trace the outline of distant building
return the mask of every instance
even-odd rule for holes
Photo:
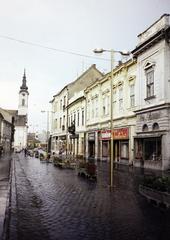
[[[93,83],[99,78],[104,75],[97,69],[95,64],[94,64],[88,69],[74,81],[69,84],[63,88],[60,92],[53,96],[53,98],[51,102],[52,106],[52,122],[51,127],[52,125],[51,134],[52,143],[51,150],[53,152],[59,153],[61,152],[66,154],[68,150],[71,154],[82,155],[84,151],[82,144],[84,144],[85,120],[85,105],[80,101],[84,99],[82,94],[84,89],[88,86]],[[75,127],[76,135],[68,131],[68,127],[70,127],[74,123]],[[84,119],[82,124],[80,118]],[[76,107],[75,105],[76,102]]]
[[[27,145],[27,133],[28,127],[27,127],[28,109],[28,94],[29,96],[28,88],[26,84],[26,75],[24,70],[24,73],[21,88],[20,86],[19,97],[19,102],[17,114],[15,116],[15,123],[14,121],[15,127],[14,144],[14,148],[19,148],[21,149],[26,147]]]
[[[0,145],[1,151],[3,148],[3,153],[9,153],[12,147],[14,132],[14,127],[13,122],[14,124],[14,119],[12,115],[7,110],[0,108]]]
[[[13,148],[19,150],[20,150],[26,147],[27,145],[27,132],[28,128],[27,124],[28,112],[28,98],[29,94],[27,85],[26,84],[26,78],[25,69],[24,72],[21,88],[20,86],[19,97],[19,99],[18,110],[8,110],[8,113],[11,114],[14,120],[14,128],[15,126],[14,139]]]

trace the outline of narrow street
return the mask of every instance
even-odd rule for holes
[[[149,204],[143,197],[139,195],[137,190],[138,184],[138,177],[132,170],[114,170],[114,190],[110,192],[108,186],[108,171],[109,167],[107,163],[99,163],[98,168],[98,182],[91,182],[83,178],[77,176],[76,171],[72,170],[64,170],[57,168],[52,164],[42,163],[39,159],[28,157],[26,159],[22,153],[14,155],[14,160],[12,166],[12,182],[10,207],[8,219],[9,227],[5,237],[10,240],[19,239],[19,240],[36,239],[69,240],[73,239],[76,240],[85,239],[108,240],[112,239],[117,240],[156,240],[167,239],[170,234],[170,212],[167,210],[162,210]]]

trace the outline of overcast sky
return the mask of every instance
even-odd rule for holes
[[[98,69],[104,72],[109,71],[110,65],[109,61],[69,54],[57,50],[62,50],[67,52],[71,52],[94,57],[92,50],[97,47],[101,47],[106,49],[125,50],[132,50],[137,44],[137,35],[142,32],[165,13],[170,13],[170,0],[76,0],[0,0],[0,107],[11,109],[17,109],[18,105],[18,92],[21,85],[24,68],[26,69],[27,83],[29,90],[29,125],[31,124],[30,130],[38,130],[46,128],[46,116],[40,112],[51,108],[49,102],[56,93],[68,83],[74,80],[84,71],[93,64],[96,63]],[[14,39],[36,44],[56,49],[52,50],[8,39],[8,37]],[[110,55],[104,54],[103,58],[109,59]]]

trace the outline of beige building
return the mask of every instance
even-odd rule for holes
[[[112,104],[113,110],[113,128],[112,132],[113,136],[114,158],[115,161],[130,164],[133,160],[133,137],[135,133],[136,119],[134,112],[136,105],[135,99],[136,85],[136,62],[132,60],[127,61],[129,62],[123,63],[116,67],[113,71],[113,81],[112,79],[113,87],[113,100]],[[111,79],[110,72],[101,79],[97,81],[93,84],[86,88],[85,92],[86,100],[86,110],[87,114],[86,123],[86,158],[93,158],[103,160],[108,160],[110,157],[110,143],[111,131],[110,127],[111,117],[111,106],[110,95]]]
[[[84,90],[78,92],[77,91],[73,97],[69,99],[68,110],[68,149],[70,153],[76,156],[84,156],[85,154],[85,144],[84,142],[86,130],[85,121],[85,116],[86,118],[85,111],[85,103]],[[73,134],[71,133],[72,129],[73,128],[71,127],[75,128],[75,134]],[[74,123],[74,127],[73,126],[73,121]]]
[[[81,124],[78,126],[81,120],[79,119],[85,117],[85,112],[83,109],[83,105],[81,101],[83,98],[80,93],[89,85],[96,81],[96,79],[100,78],[104,75],[96,68],[96,65],[93,65],[88,69],[80,76],[74,81],[69,84],[63,88],[60,92],[53,96],[53,98],[51,102],[53,115],[52,118],[52,127],[51,131],[52,143],[51,151],[56,153],[67,154],[68,151],[73,154],[82,154],[83,148],[78,151],[79,148],[82,144],[84,136],[83,134],[84,130],[84,126]],[[71,125],[75,127],[75,132],[69,133],[68,129]]]
[[[3,149],[3,153],[9,153],[12,147],[13,140],[14,128],[13,121],[14,121],[12,116],[7,110],[0,108],[0,152],[2,148]]]

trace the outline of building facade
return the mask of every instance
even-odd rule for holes
[[[59,94],[55,95],[52,101],[52,108],[55,113],[53,121],[53,140],[55,147],[58,147],[58,153],[60,146],[75,155],[83,154],[87,159],[90,158],[97,160],[109,161],[111,149],[111,139],[113,139],[113,153],[114,161],[118,163],[128,164],[132,164],[137,167],[165,170],[170,168],[170,75],[170,14],[165,14],[138,36],[139,43],[132,52],[132,59],[120,64],[109,73],[105,75],[99,74],[94,81],[88,81],[88,85],[85,85],[86,79],[81,75],[79,79],[65,87]],[[55,104],[60,103],[60,110],[62,109],[61,99],[66,95],[67,109],[65,113],[59,111],[55,109]],[[64,135],[63,139],[64,145],[59,138],[63,130]],[[80,116],[85,120],[85,125],[79,125],[81,121]],[[113,92],[112,101],[111,103],[111,92]],[[56,144],[57,139],[61,141]],[[111,114],[111,106],[112,108],[112,117]],[[111,82],[111,75],[113,78]],[[62,128],[63,125],[67,126]]]
[[[170,14],[164,14],[160,19],[153,24],[144,32],[138,35],[139,42],[136,48],[132,52],[137,61],[137,73],[138,95],[137,104],[138,108],[135,113],[137,117],[136,126],[135,149],[135,166],[140,166],[148,168],[163,170],[170,168],[170,93],[170,29]]]
[[[113,72],[112,86],[113,90],[113,102],[111,103],[110,95],[111,91],[111,73],[106,74],[104,77],[88,87],[85,91],[86,95],[86,110],[87,114],[86,125],[86,158],[94,158],[97,160],[110,160],[110,149],[111,133],[112,135],[113,143],[114,161],[128,164],[132,163],[133,159],[133,135],[134,137],[136,118],[134,112],[133,112],[136,107],[135,99],[136,85],[136,61],[131,60],[121,64],[114,69]],[[111,129],[111,106],[113,113],[112,117],[113,129]]]
[[[13,118],[11,114],[7,110],[0,108],[0,147],[2,151],[3,149],[3,153],[8,153],[10,152],[12,148],[13,138],[14,131]]]
[[[69,84],[62,89],[58,94],[54,95],[52,101],[51,100],[53,114],[52,115],[51,143],[52,143],[51,151],[59,154],[67,154],[68,152],[72,154],[79,154],[83,151],[78,148],[82,145],[78,142],[83,140],[83,136],[84,126],[80,125],[80,126],[75,125],[79,123],[80,119],[84,113],[84,120],[85,118],[85,111],[82,109],[83,105],[80,99],[83,99],[83,96],[79,97],[79,93],[83,90],[89,85],[96,81],[99,78],[103,76],[101,72],[96,68],[94,64],[88,69],[74,81]],[[74,125],[75,128],[75,132],[73,134],[68,131],[68,128]],[[82,108],[80,106],[75,107],[73,103],[82,105]],[[78,130],[79,134],[76,132]],[[78,137],[80,134],[80,138]]]

